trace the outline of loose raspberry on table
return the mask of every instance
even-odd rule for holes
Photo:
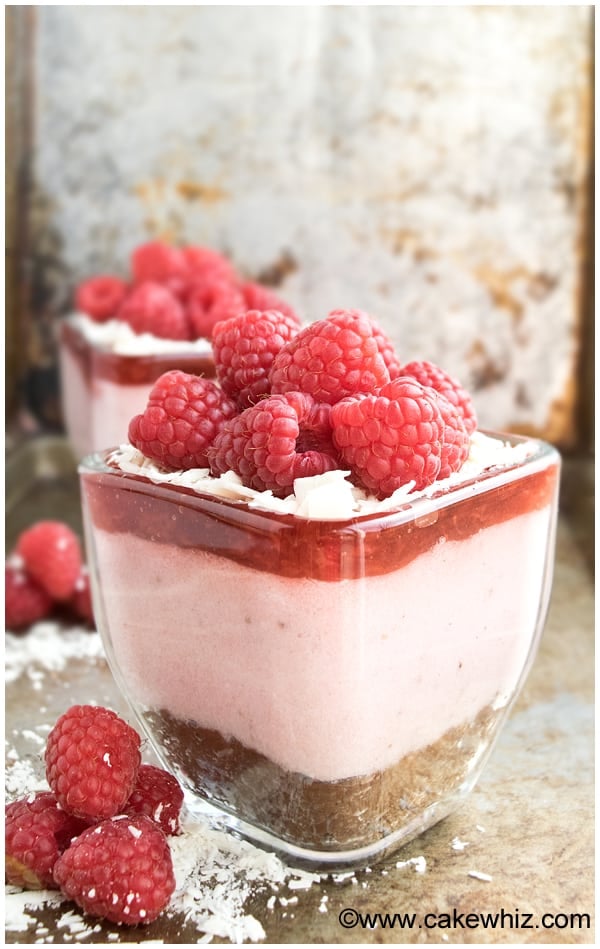
[[[436,397],[412,378],[400,377],[381,388],[377,394],[362,394],[344,399],[331,408],[334,444],[360,485],[383,499],[405,484],[414,480],[417,491],[435,481],[440,469],[444,427],[442,415]]]
[[[477,427],[477,418],[475,408],[470,395],[457,380],[432,362],[421,360],[415,360],[401,367],[400,373],[414,378],[423,385],[431,387],[446,397],[450,403],[457,407],[463,418],[468,435],[472,434]]]
[[[115,713],[107,708],[85,705],[77,705],[72,707],[59,718],[48,737],[45,754],[46,776],[50,786],[64,810],[79,817],[99,820],[121,813],[134,787],[141,761],[140,750],[140,735]]]
[[[86,913],[119,924],[146,924],[157,918],[166,907],[175,888],[175,880],[170,850],[165,836],[155,823],[143,816],[135,817],[122,815],[106,820],[84,831],[58,859],[54,868],[54,876],[63,893],[72,900]]]
[[[250,310],[230,319],[219,323],[214,327],[212,342],[217,378],[224,392],[237,402],[239,408],[245,408],[256,403],[270,393],[269,372],[276,356],[282,347],[298,334],[299,328],[295,319],[273,310],[266,311]]]
[[[81,570],[82,558],[80,543],[74,532],[65,523],[47,520],[39,522],[23,532],[18,539],[15,552],[21,556],[27,573],[54,599],[60,601],[68,600],[72,595]]]
[[[240,290],[229,282],[219,278],[196,279],[191,283],[186,299],[187,315],[194,337],[211,339],[215,325],[221,321],[226,320],[246,310],[246,305]]]
[[[208,467],[207,451],[226,421],[234,416],[237,410],[233,401],[228,398],[214,382],[177,370],[172,370],[159,377],[150,394],[147,406],[143,414],[135,416],[129,424],[128,440],[147,457],[156,461],[164,468],[173,470]]]
[[[73,838],[77,836],[88,826],[86,822],[65,812],[51,792],[37,792],[26,798],[7,804],[5,810],[5,874],[8,882],[28,889],[56,888],[53,871],[57,859],[70,844]]]
[[[93,319],[98,322],[104,322],[116,316],[127,292],[127,284],[122,280],[116,277],[108,275],[99,275],[83,281],[78,287],[75,296],[75,302],[78,309]]]
[[[135,786],[125,806],[125,813],[131,816],[146,816],[155,822],[166,835],[177,835],[180,829],[179,818],[184,798],[183,792],[176,778],[171,774],[160,768],[146,764],[142,764],[139,769]]]
[[[28,575],[20,563],[8,561],[5,565],[5,624],[7,629],[11,631],[19,631],[42,619],[46,618],[51,612],[54,604],[52,598],[38,582]]]
[[[138,285],[131,290],[120,307],[118,317],[129,325],[136,334],[149,333],[159,338],[187,341],[191,339],[191,329],[184,308],[169,288],[156,282],[147,281]]]
[[[258,283],[249,281],[242,285],[241,289],[248,310],[257,310],[262,311],[275,310],[289,317],[299,325],[300,321],[293,308],[280,297],[270,288]]]
[[[450,402],[445,396],[428,387],[430,392],[434,392],[444,423],[444,433],[441,456],[441,466],[436,480],[441,480],[459,471],[469,454],[470,448],[470,438],[464,423],[464,419],[458,407]]]
[[[272,396],[245,410],[238,416],[227,421],[208,452],[211,473],[217,476],[231,469],[238,474],[245,485],[257,490],[272,490],[275,495],[283,497],[291,493],[295,478],[314,476],[339,467],[339,460],[331,440],[330,409],[329,405],[316,403],[307,393],[291,392],[284,395]]]
[[[361,392],[369,392],[390,381],[389,373],[380,351],[370,318],[361,311],[351,310],[347,311],[339,310],[333,312],[328,318],[311,324],[302,329],[292,340],[285,344],[275,358],[270,373],[271,390],[273,394],[294,391],[302,391],[312,396],[318,402],[333,404],[346,396]]]

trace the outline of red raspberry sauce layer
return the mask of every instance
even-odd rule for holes
[[[86,381],[90,384],[92,377],[105,379],[124,385],[131,385],[151,383],[166,371],[176,368],[189,373],[209,378],[215,378],[215,368],[212,354],[206,353],[202,354],[184,351],[186,343],[182,342],[182,353],[158,353],[150,355],[124,355],[102,350],[90,344],[76,328],[64,321],[61,327],[61,341],[69,350],[79,363]]]
[[[385,574],[400,569],[439,542],[464,540],[482,529],[549,505],[557,488],[559,468],[556,463],[546,468],[449,505],[428,516],[397,524],[401,512],[389,512],[343,521],[315,521],[250,509],[246,505],[198,495],[184,487],[152,484],[145,478],[119,473],[83,474],[84,491],[95,527],[111,532],[129,532],[143,538],[188,549],[201,549],[271,574],[333,581]]]

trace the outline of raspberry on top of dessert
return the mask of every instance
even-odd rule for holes
[[[78,458],[124,442],[131,417],[143,411],[152,387],[162,374],[174,369],[212,380],[216,373],[210,341],[215,325],[252,309],[278,310],[277,332],[287,338],[300,327],[295,311],[270,288],[246,279],[226,256],[209,248],[193,245],[177,247],[155,240],[134,248],[126,277],[99,274],[83,281],[75,291],[75,311],[61,322],[59,348],[63,415],[70,442]],[[231,384],[240,388],[249,405],[262,395],[261,374],[245,368],[241,374],[237,362],[230,364]],[[264,355],[254,349],[259,369],[264,368]],[[228,385],[223,384],[224,393],[229,396]],[[223,353],[224,365],[228,357]]]
[[[216,382],[202,391],[196,378],[170,374],[158,381],[146,409],[129,423],[130,444],[94,457],[81,467],[82,491],[109,662],[156,746],[195,800],[207,801],[245,823],[248,836],[319,864],[368,858],[415,835],[450,811],[474,783],[532,657],[548,601],[558,473],[557,453],[537,441],[478,433],[474,405],[461,385],[428,361],[403,364],[382,329],[362,310],[335,311],[325,319],[300,327],[271,305],[218,322],[213,330]]]
[[[83,281],[76,290],[75,299],[77,309],[98,324],[116,320],[130,327],[136,335],[147,333],[160,339],[187,341],[210,338],[216,323],[252,308],[278,308],[297,324],[298,319],[291,307],[276,296],[270,288],[244,280],[225,256],[212,249],[193,245],[178,247],[156,240],[136,246],[131,256],[129,282],[112,275],[95,275]]]
[[[249,310],[218,322],[213,328],[212,342],[217,382],[209,384],[183,372],[165,374],[156,382],[145,411],[131,419],[128,440],[145,456],[170,471],[207,467],[215,478],[233,471],[246,487],[283,498],[292,493],[295,481],[335,470],[349,470],[352,483],[383,500],[410,483],[418,491],[459,471],[469,454],[470,436],[478,425],[472,399],[458,382],[433,363],[414,361],[402,366],[387,335],[368,314],[359,310],[335,310],[325,319],[300,327],[295,319],[277,310]]]

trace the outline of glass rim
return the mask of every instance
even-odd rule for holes
[[[540,439],[505,433],[482,430],[482,434],[510,443],[514,447],[527,442],[535,447],[531,454],[513,464],[490,467],[464,481],[443,487],[436,491],[433,484],[425,491],[406,495],[392,506],[382,504],[381,509],[373,508],[367,511],[355,511],[343,516],[325,517],[309,517],[289,512],[282,512],[269,507],[267,503],[261,505],[259,498],[250,502],[246,499],[226,497],[216,492],[168,481],[153,481],[148,474],[127,472],[108,464],[108,460],[118,446],[88,455],[81,460],[78,466],[79,476],[102,475],[136,484],[136,489],[148,494],[160,494],[165,500],[185,496],[187,506],[209,502],[239,511],[244,509],[253,515],[279,519],[283,523],[304,522],[308,521],[325,523],[334,526],[390,517],[395,524],[419,519],[451,505],[473,498],[520,479],[560,464],[561,458],[557,449],[551,444]]]
[[[203,346],[198,345],[199,340],[169,340],[170,343],[177,344],[166,350],[124,352],[116,349],[108,342],[89,339],[82,328],[73,321],[73,317],[86,315],[78,311],[66,315],[61,322],[61,343],[68,346],[68,340],[64,336],[65,329],[76,334],[81,342],[92,350],[103,355],[113,356],[121,360],[162,360],[166,358],[201,357],[212,357],[212,348],[209,340],[202,339]],[[160,342],[158,336],[156,342]]]

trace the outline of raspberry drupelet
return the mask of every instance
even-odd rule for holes
[[[361,392],[369,392],[390,381],[390,376],[373,331],[373,324],[367,314],[357,310],[335,311],[326,319],[310,324],[301,330],[295,338],[284,345],[275,358],[270,373],[271,390],[273,394],[294,391],[302,391],[312,396],[318,402],[333,404],[346,396]]]
[[[235,471],[242,479],[244,484],[257,490],[271,490],[275,495],[284,497],[291,493],[295,478],[314,476],[339,467],[339,460],[331,439],[330,406],[317,404],[307,393],[291,392],[272,396],[247,409],[226,423],[208,451],[211,473],[217,476],[229,470]]]
[[[477,418],[475,408],[471,396],[458,381],[432,362],[423,360],[415,360],[401,366],[399,374],[412,377],[425,386],[429,386],[444,396],[452,405],[456,406],[463,419],[467,433],[471,435],[477,427]]]
[[[172,370],[159,377],[152,390],[145,411],[131,420],[128,433],[130,442],[146,456],[156,461],[163,467],[172,470],[208,467],[207,451],[225,422],[236,414],[236,406],[214,382],[177,370]]]
[[[121,812],[135,785],[141,760],[140,749],[140,735],[122,719],[109,709],[86,705],[77,705],[72,707],[59,718],[48,737],[45,753],[46,775],[49,785],[63,809],[76,816],[92,819],[108,818]]]
[[[435,481],[440,470],[444,428],[444,422],[435,395],[409,377],[400,377],[371,394],[361,394],[343,399],[331,408],[333,440],[343,460],[350,468],[356,481],[381,498],[386,497],[405,484],[414,480],[417,491]]]
[[[83,832],[59,858],[54,867],[54,876],[63,893],[75,902],[85,913],[120,924],[134,925],[151,923],[166,907],[175,888],[175,881],[170,850],[165,836],[158,826],[147,817],[121,815],[109,820],[105,820]]]
[[[224,392],[233,399],[241,409],[257,403],[263,397],[270,394],[269,372],[274,360],[282,347],[298,334],[299,328],[295,319],[276,310],[261,311],[254,309],[217,324],[214,328],[212,342],[216,368],[217,378]]]
[[[459,471],[469,454],[470,440],[462,413],[458,407],[450,402],[445,396],[429,387],[425,387],[433,394],[441,413],[444,424],[444,431],[440,463],[440,469],[436,480],[442,480]]]
[[[87,827],[87,822],[73,816],[62,809],[55,796],[50,792],[37,792],[24,799],[5,805],[5,872],[8,883],[30,889],[56,888],[53,872],[54,866],[61,853],[70,845],[71,841]]]
[[[145,816],[153,820],[162,830],[167,835],[177,835],[180,830],[179,817],[184,798],[183,792],[175,777],[162,769],[152,765],[142,764],[139,768],[135,786],[125,806],[125,813],[132,816]]]

